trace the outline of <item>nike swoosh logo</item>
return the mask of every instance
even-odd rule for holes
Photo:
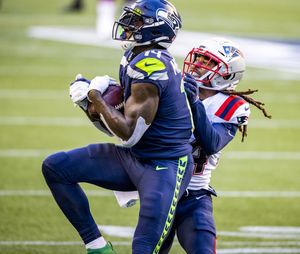
[[[146,61],[145,66],[147,67],[152,66],[157,64],[155,63],[147,63]]]
[[[168,169],[168,167],[156,166],[156,170],[161,170]]]
[[[197,200],[198,200],[204,197],[206,195],[202,195],[202,196],[195,197],[196,199]]]
[[[246,107],[244,108],[246,112],[247,111],[249,110],[249,107]]]

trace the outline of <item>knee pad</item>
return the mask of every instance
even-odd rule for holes
[[[62,166],[67,159],[68,157],[66,153],[64,152],[60,152],[51,155],[44,160],[42,164],[42,172],[44,176],[47,181],[53,181],[57,182],[58,179],[61,178],[61,169],[64,167]]]

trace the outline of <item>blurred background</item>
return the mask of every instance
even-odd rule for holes
[[[0,253],[42,254],[47,253],[86,253],[78,235],[59,210],[48,190],[40,170],[42,160],[49,153],[99,142],[119,142],[99,133],[87,120],[81,111],[73,106],[69,98],[68,86],[78,72],[88,78],[106,74],[117,78],[120,60],[123,53],[115,43],[106,38],[102,38],[96,33],[97,13],[97,1],[84,0],[84,8],[72,12],[69,8],[72,0],[39,1],[35,0],[2,0],[0,12],[0,206]],[[254,97],[264,102],[267,110],[274,118],[268,119],[253,107],[246,140],[242,144],[240,135],[225,149],[218,168],[213,175],[212,184],[219,194],[214,200],[214,210],[218,234],[218,253],[300,253],[300,183],[300,141],[300,2],[295,0],[242,0],[212,0],[173,0],[182,17],[184,28],[171,49],[181,67],[185,53],[201,39],[212,36],[228,37],[237,42],[245,52],[248,66],[246,75],[237,90],[260,89]],[[119,208],[111,192],[96,187],[82,184],[89,198],[92,211],[106,238],[112,241],[118,253],[129,254],[133,230],[136,224],[139,205],[128,209]],[[184,253],[176,242],[171,253],[178,254]],[[123,2],[117,0],[116,15],[120,14]]]

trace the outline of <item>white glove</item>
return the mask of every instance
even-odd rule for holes
[[[79,105],[81,101],[83,101],[86,97],[87,99],[87,94],[89,86],[89,81],[83,78],[81,74],[77,74],[76,76],[76,80],[71,84],[69,90],[71,99],[73,102],[74,103]]]
[[[92,79],[87,93],[92,90],[96,90],[100,92],[102,94],[104,93],[110,84],[116,84],[116,80],[112,78],[107,75],[103,76],[97,76],[93,79]]]

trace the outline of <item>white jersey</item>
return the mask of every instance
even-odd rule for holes
[[[206,112],[208,118],[211,123],[230,123],[235,124],[239,126],[243,125],[247,125],[250,112],[249,104],[244,100],[240,97],[231,95],[231,96],[223,94],[220,92],[215,95],[210,97],[209,97],[202,101],[204,105]],[[197,190],[202,189],[211,190],[213,189],[209,186],[211,177],[212,171],[216,169],[221,153],[221,151],[212,155],[207,156],[201,148],[201,145],[196,142],[193,145],[193,155],[195,163],[193,175],[187,189],[192,190]]]

